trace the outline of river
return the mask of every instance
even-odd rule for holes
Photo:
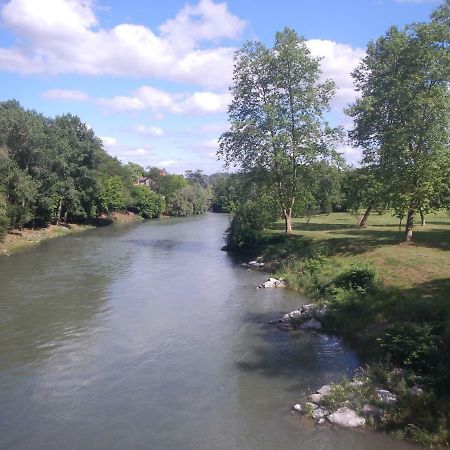
[[[164,219],[123,226],[111,226],[44,242],[36,248],[0,260],[0,448],[27,450],[117,449],[184,450],[262,450],[266,449],[351,450],[402,450],[417,448],[374,433],[336,429],[329,426],[316,426],[291,411],[291,407],[307,392],[352,371],[358,364],[356,356],[336,338],[309,332],[282,332],[267,323],[304,302],[299,294],[283,289],[254,289],[264,278],[264,273],[243,269],[227,253],[220,251],[228,219],[226,215],[208,213],[202,216],[183,219]]]

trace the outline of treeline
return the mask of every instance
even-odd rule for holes
[[[66,114],[51,119],[33,110],[26,110],[15,100],[0,102],[0,238],[10,229],[21,229],[26,226],[45,226],[49,224],[93,222],[102,216],[110,216],[114,211],[129,210],[147,218],[157,217],[162,213],[180,216],[203,213],[207,208],[209,199],[207,184],[201,171],[187,172],[186,176],[169,174],[157,168],[146,169],[131,163],[125,165],[105,152],[101,139],[96,136],[91,128],[74,115]]]
[[[386,34],[368,44],[366,56],[352,74],[359,98],[345,110],[355,124],[346,138],[362,150],[361,168],[346,169],[337,147],[345,138],[342,128],[330,128],[324,117],[337,88],[332,80],[321,81],[320,59],[312,56],[303,37],[288,28],[276,34],[274,46],[270,49],[260,42],[248,41],[236,54],[232,90],[233,99],[229,109],[230,130],[221,135],[219,155],[227,166],[238,168],[239,176],[228,181],[240,184],[237,189],[223,182],[217,195],[218,209],[231,207],[235,213],[230,232],[231,241],[235,232],[237,243],[245,236],[250,237],[272,221],[281,217],[285,220],[285,233],[292,232],[292,217],[308,215],[315,211],[348,210],[358,215],[363,210],[359,222],[364,227],[372,210],[389,210],[403,222],[406,240],[411,241],[416,216],[421,216],[423,224],[425,214],[443,208],[450,208],[450,92],[450,1],[446,0],[432,15],[428,22],[411,24],[402,29],[391,27]]]

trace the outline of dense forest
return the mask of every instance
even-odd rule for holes
[[[24,227],[44,227],[51,223],[55,224],[75,222],[81,223],[95,222],[99,217],[109,216],[116,211],[131,211],[145,218],[153,218],[163,214],[178,216],[203,213],[207,208],[210,196],[207,179],[200,171],[187,171],[185,175],[169,174],[164,170],[154,167],[144,168],[134,163],[124,164],[107,154],[101,141],[90,128],[77,117],[70,114],[50,118],[32,110],[26,110],[15,100],[0,103],[0,237],[10,229],[20,229]]]

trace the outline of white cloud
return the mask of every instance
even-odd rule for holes
[[[307,45],[313,56],[319,57],[323,57],[321,64],[323,79],[331,78],[336,82],[337,88],[336,95],[332,103],[332,108],[340,109],[349,103],[354,101],[358,94],[354,89],[351,73],[356,67],[364,56],[366,52],[360,48],[355,48],[349,45],[327,40],[312,39],[307,41]]]
[[[237,38],[244,29],[246,22],[233,15],[228,11],[226,3],[215,3],[210,0],[200,0],[197,5],[187,5],[177,14],[176,18],[165,22],[160,28],[163,36],[176,47],[189,49],[194,48],[197,42],[202,41],[213,41],[218,39],[227,38],[233,39]]]
[[[142,76],[166,79],[217,88],[228,86],[232,76],[234,47],[201,48],[201,43],[207,41],[216,43],[223,38],[236,38],[245,26],[244,22],[229,12],[225,3],[215,3],[210,0],[200,0],[198,4],[185,6],[177,16],[161,25],[159,36],[146,26],[131,24],[120,24],[110,29],[99,28],[93,7],[93,0],[11,0],[0,10],[3,26],[14,33],[17,39],[14,46],[0,49],[0,69],[26,74],[65,74],[72,73],[92,75]]]
[[[342,155],[348,163],[354,164],[358,165],[360,163],[362,156],[362,151],[360,148],[356,148],[348,145],[343,145],[338,147],[337,151],[342,154]]]
[[[89,96],[85,93],[81,91],[77,90],[53,89],[46,91],[42,93],[42,97],[49,100],[75,101],[89,101]]]
[[[165,111],[175,114],[188,115],[205,115],[225,112],[229,103],[231,98],[229,93],[217,93],[205,91],[201,92],[173,94],[148,86],[142,86],[129,96],[117,96],[109,98],[102,98],[98,99],[98,104],[108,111],[120,112],[127,111],[151,111],[158,113]]]
[[[163,161],[158,161],[155,165],[158,167],[164,168],[175,165],[179,161],[173,160],[161,160]]]
[[[142,125],[135,125],[131,127],[131,129],[138,134],[146,136],[149,136],[160,137],[164,135],[164,131],[160,128],[152,126]]]
[[[117,144],[117,142],[116,138],[113,137],[103,136],[101,137],[100,137],[105,147],[109,147]]]
[[[219,146],[218,140],[216,139],[212,139],[202,143],[202,147],[209,149],[218,150]]]

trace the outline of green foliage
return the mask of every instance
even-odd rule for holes
[[[450,125],[450,94],[448,87],[450,80],[450,54],[448,50],[450,42],[449,13],[448,3],[436,10],[430,22],[413,24],[402,30],[392,26],[385,35],[368,45],[365,58],[353,74],[357,89],[361,92],[361,96],[348,111],[356,124],[350,135],[355,144],[363,148],[363,163],[369,167],[378,167],[376,177],[383,186],[386,198],[399,217],[407,216],[406,228],[412,228],[414,216],[419,210],[427,212],[440,205],[444,185],[448,184],[448,169],[450,164],[449,135]]]
[[[426,371],[427,372],[435,368],[438,359],[439,339],[436,335],[432,326],[427,323],[393,323],[385,328],[384,333],[378,340],[379,345],[385,354],[389,356],[390,360],[395,364],[408,367],[420,372]]]
[[[165,203],[164,198],[160,195],[152,191],[146,186],[134,186],[132,192],[133,202],[133,206],[140,215],[145,219],[149,219],[158,217],[163,211],[165,207]]]
[[[292,30],[286,29],[276,34],[274,47],[270,49],[258,42],[248,42],[235,55],[235,65],[232,90],[233,99],[229,109],[231,128],[221,136],[218,155],[224,159],[227,166],[237,166],[245,177],[250,173],[264,173],[263,185],[271,185],[272,195],[277,195],[279,214],[283,213],[286,221],[286,232],[290,232],[292,215],[299,193],[306,190],[308,186],[306,177],[309,167],[323,157],[336,156],[333,147],[339,137],[339,131],[328,128],[324,123],[322,115],[327,108],[335,88],[334,83],[329,80],[323,83],[319,83],[320,73],[319,60],[311,56],[304,39],[300,37]],[[256,184],[262,178],[252,178]]]
[[[10,223],[8,215],[7,204],[4,194],[0,191],[0,241],[2,241],[9,227]]]
[[[211,205],[213,212],[231,213],[235,211],[240,200],[240,196],[237,175],[226,175],[216,178],[213,184],[213,196]]]
[[[124,184],[121,178],[117,175],[111,177],[100,179],[100,186],[97,199],[98,203],[98,211],[108,213],[122,209],[125,205],[126,193]]]
[[[199,184],[195,183],[184,186],[172,194],[168,208],[168,214],[174,216],[185,216],[204,213],[208,207],[208,198],[206,190]]]
[[[235,213],[225,234],[226,244],[229,249],[248,249],[254,247],[261,235],[261,231],[276,220],[278,209],[271,196],[263,191],[258,194],[255,192],[248,196],[244,202],[239,205]]]

